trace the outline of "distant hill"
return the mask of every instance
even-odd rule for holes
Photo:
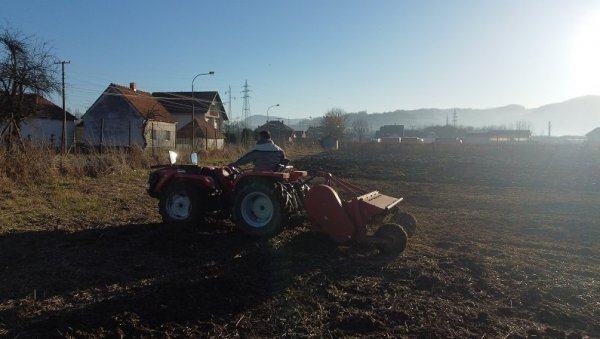
[[[584,96],[568,100],[560,103],[550,104],[532,110],[527,114],[527,119],[532,121],[536,127],[547,127],[548,121],[552,124],[551,130],[553,135],[584,135],[600,125],[600,96]]]
[[[563,102],[546,105],[536,108],[528,109],[520,105],[509,105],[500,107],[483,109],[463,108],[442,109],[434,108],[425,108],[414,110],[398,110],[391,112],[365,114],[365,112],[355,113],[349,113],[349,126],[354,119],[366,118],[372,130],[377,130],[383,125],[405,125],[407,129],[420,128],[435,125],[445,125],[447,121],[452,124],[455,111],[458,125],[480,128],[493,126],[497,127],[514,128],[519,124],[528,126],[535,135],[548,135],[548,122],[551,121],[551,132],[553,136],[564,135],[584,135],[595,128],[600,126],[600,96],[584,96],[571,99]],[[311,119],[289,119],[289,125],[298,130],[304,130],[310,125],[319,125],[320,117]],[[266,122],[266,116],[256,115],[250,118],[249,125],[254,128]],[[288,125],[288,119],[270,117],[270,119],[281,119]]]

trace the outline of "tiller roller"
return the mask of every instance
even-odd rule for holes
[[[339,178],[325,172],[320,172],[317,176],[325,178],[326,183],[312,186],[304,199],[304,207],[307,215],[312,224],[315,231],[326,234],[335,241],[341,243],[350,241],[365,242],[376,245],[382,252],[391,253],[400,253],[405,249],[408,237],[413,235],[416,228],[416,221],[414,217],[407,213],[400,212],[397,206],[403,199],[382,194],[377,191],[367,191]],[[379,226],[372,236],[368,234],[369,225]],[[346,199],[341,199],[334,187],[342,191],[344,196],[351,196]]]

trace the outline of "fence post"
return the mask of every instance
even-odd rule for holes
[[[104,118],[102,118],[101,121],[100,145],[100,153],[103,153],[104,141]]]
[[[129,120],[129,124],[128,137],[128,143],[130,150],[132,146],[132,120]]]
[[[75,123],[75,121],[72,122],[73,128],[72,126],[73,134],[72,144],[71,146],[76,154],[77,152],[77,139],[76,137],[77,127]]]
[[[152,155],[154,158],[155,154],[155,137],[154,124],[152,121],[151,126],[151,136],[152,144],[151,142],[152,151]]]
[[[205,147],[207,151],[208,149],[208,129],[209,128],[205,127]]]

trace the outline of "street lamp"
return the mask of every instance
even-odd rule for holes
[[[269,111],[271,108],[280,106],[280,104],[274,104],[276,105],[272,105],[268,107],[267,112],[267,131],[269,131]]]
[[[194,89],[194,83],[195,79],[199,76],[208,75],[214,75],[215,71],[211,71],[207,73],[202,73],[198,74],[193,78],[192,83],[192,91],[191,95],[192,103],[192,152],[194,151],[195,145],[195,110]]]

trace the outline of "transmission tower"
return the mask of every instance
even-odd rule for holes
[[[250,116],[250,111],[249,98],[250,98],[249,94],[250,90],[248,88],[248,83],[246,79],[244,86],[244,90],[242,91],[243,95],[243,107],[242,112],[243,110],[243,116],[244,120],[243,125],[246,129],[248,126],[248,120]]]
[[[228,94],[228,107],[227,112],[229,115],[229,119],[232,123],[235,120],[234,117],[231,106],[232,99],[231,92],[231,86],[229,86],[227,92],[226,90],[225,94]],[[235,99],[235,97],[232,98]]]
[[[457,109],[454,109],[453,113],[453,117],[452,119],[454,128],[455,127],[457,126],[458,116],[456,110]]]

